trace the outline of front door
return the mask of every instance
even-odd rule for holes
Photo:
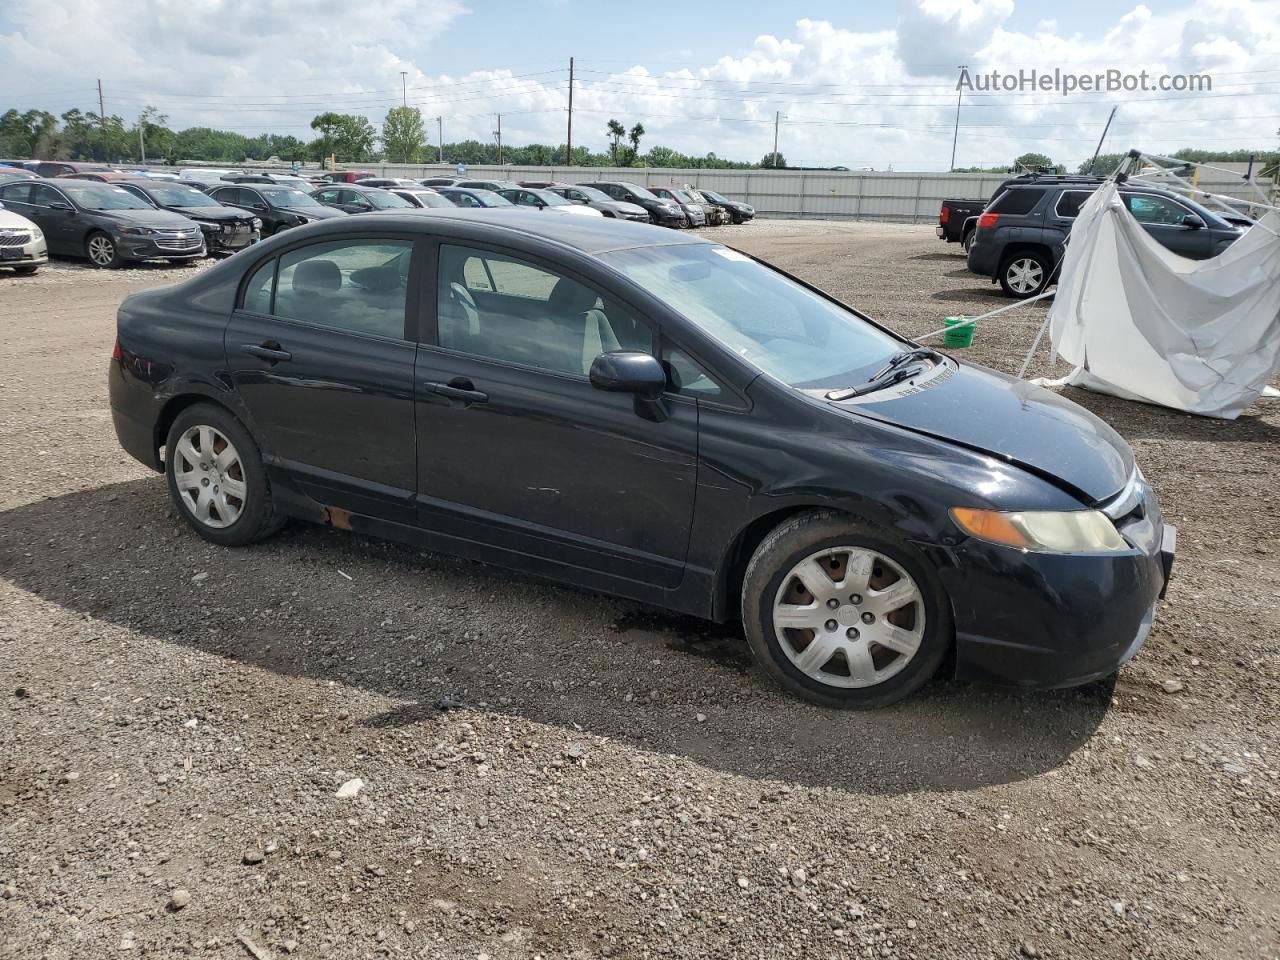
[[[1139,223],[1162,245],[1173,252],[1191,259],[1207,259],[1212,253],[1213,240],[1209,230],[1203,226],[1199,228],[1184,225],[1184,218],[1193,214],[1190,209],[1169,198],[1151,194],[1125,194],[1124,198],[1130,212]]]
[[[544,265],[474,246],[440,246],[437,283],[437,343],[420,346],[417,364],[417,409],[419,516],[422,526],[458,540],[490,545],[507,562],[533,558],[552,564],[531,568],[627,594],[627,583],[672,587],[682,578],[693,510],[697,463],[697,404],[678,399],[664,404],[666,419],[627,395],[593,389],[586,374],[600,352],[622,349],[653,350],[653,333],[648,324],[595,288]]]
[[[333,240],[296,247],[261,265],[251,277],[223,338],[227,363],[269,465],[287,472],[305,492],[324,505],[410,524],[415,516],[414,344],[405,336],[414,245],[411,239],[378,237]]]

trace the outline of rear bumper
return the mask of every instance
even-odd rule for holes
[[[980,235],[976,235],[967,256],[967,266],[969,271],[978,275],[986,277],[994,277],[996,273],[1000,251],[995,244],[984,240]]]
[[[1168,525],[1154,548],[1115,555],[1072,556],[1029,554],[967,542],[957,567],[941,572],[953,601],[957,629],[956,676],[961,679],[1029,689],[1044,689],[1074,686],[1110,675],[1136,654],[1151,629],[1157,599],[1163,596],[1171,573],[1176,545],[1176,530]]]
[[[121,360],[113,359],[110,363],[108,375],[108,390],[113,425],[120,445],[130,456],[157,472],[163,469],[157,450],[156,425],[160,405],[146,385],[127,373]]]

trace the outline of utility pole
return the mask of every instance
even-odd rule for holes
[[[407,108],[407,71],[399,71],[402,78],[402,90],[403,106]]]
[[[102,83],[100,77],[97,82],[100,107],[99,117],[103,143],[103,161],[110,160],[109,156],[106,125],[105,118],[105,110]]]
[[[572,166],[572,128],[573,106],[574,74],[574,58],[570,56],[569,63],[568,115],[567,126],[566,149],[566,166]]]
[[[140,120],[138,129],[140,153],[140,160],[141,164],[146,164],[145,148],[143,132],[144,121]]]
[[[439,143],[439,151],[438,162],[443,163],[444,159],[443,148],[444,144],[443,133],[442,116],[437,116]]]
[[[780,111],[775,111],[775,132],[773,150],[773,165],[775,169],[779,166],[778,148],[779,134]]]
[[[500,167],[503,162],[501,124],[501,114],[497,113],[497,129],[494,131],[497,145],[497,162]]]
[[[955,127],[953,137],[953,147],[949,171],[953,172],[955,168],[955,159],[958,140],[958,131],[962,91],[958,83],[957,96],[957,101],[955,119]],[[967,70],[967,65],[962,65],[957,68],[962,71]]]

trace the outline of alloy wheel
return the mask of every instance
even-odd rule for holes
[[[182,503],[197,521],[212,528],[219,529],[231,526],[242,514],[246,506],[247,486],[240,454],[223,433],[208,425],[194,425],[183,433],[174,450],[174,478]]]
[[[906,570],[885,555],[863,547],[843,546],[822,549],[801,560],[786,574],[778,588],[772,611],[773,628],[781,649],[793,665],[809,678],[830,686],[846,688],[874,687],[901,672],[915,657],[924,639],[925,611],[921,590]]]
[[[91,261],[98,266],[109,266],[115,258],[115,250],[114,245],[110,239],[104,235],[99,234],[90,238],[88,244],[88,254]]]
[[[1030,258],[1021,258],[1011,262],[1007,269],[1006,275],[1010,288],[1020,294],[1032,293],[1040,287],[1043,279],[1043,268],[1037,260]]]

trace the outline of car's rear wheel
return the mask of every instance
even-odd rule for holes
[[[123,261],[117,246],[109,235],[100,231],[94,231],[87,236],[85,245],[86,255],[92,265],[99,268],[111,268],[118,267]]]
[[[999,268],[999,281],[1006,295],[1019,299],[1026,299],[1037,295],[1043,291],[1047,285],[1051,269],[1051,265],[1046,255],[1032,251],[1021,251],[1006,257]]]
[[[962,248],[965,255],[967,256],[972,247],[976,232],[976,229],[970,229],[964,233],[962,241]]]
[[[786,521],[761,542],[747,569],[742,590],[742,617],[748,641],[762,669],[788,689],[815,703],[842,708],[874,708],[889,705],[920,688],[937,670],[950,646],[952,628],[948,601],[930,566],[916,551],[887,534],[830,511],[812,511]]]
[[[170,496],[188,523],[206,540],[226,546],[241,546],[263,538],[282,527],[284,518],[273,503],[270,484],[256,443],[236,418],[220,407],[202,403],[184,409],[172,423],[166,442],[165,463]]]

